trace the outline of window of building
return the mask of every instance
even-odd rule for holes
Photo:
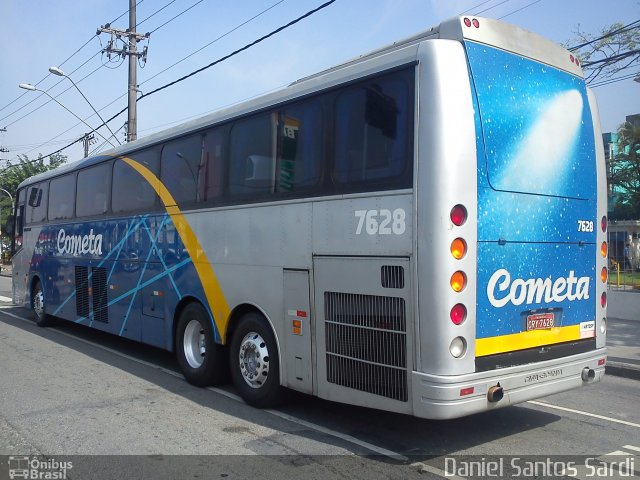
[[[156,201],[156,190],[140,173],[123,160],[117,159],[114,164],[113,169],[112,200],[112,212],[118,213],[152,209]],[[129,157],[146,168],[157,177],[159,174],[159,156],[157,150],[152,149],[132,153]]]
[[[410,170],[412,161],[413,111],[413,80],[412,71],[398,72],[349,87],[337,96],[335,104],[335,154],[334,179],[338,185],[377,184],[386,189],[403,187],[410,187],[410,175],[405,174]],[[400,181],[404,176],[404,182]]]
[[[110,162],[84,169],[78,173],[77,182],[76,209],[76,216],[80,217],[104,214],[107,212],[109,204],[109,196],[111,184],[111,173],[112,167],[111,162]]]
[[[73,218],[75,201],[76,179],[75,173],[62,176],[51,180],[49,190],[48,215],[49,220],[56,220],[69,219]]]

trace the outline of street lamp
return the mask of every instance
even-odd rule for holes
[[[67,78],[74,86],[90,106],[103,123],[109,130],[112,135],[116,140],[120,144],[121,144],[114,133],[99,113],[88,99],[79,88],[72,78],[70,77],[63,71],[59,67],[53,66],[49,68],[49,72],[55,75]]]
[[[31,84],[26,83],[22,83],[18,85],[20,88],[31,91],[38,91],[45,94],[59,105],[66,110],[83,123],[93,131],[95,131],[107,142],[113,147],[115,148],[115,145],[106,138],[97,130],[92,127],[80,117],[70,110],[47,92],[43,90],[39,89],[35,86]]]

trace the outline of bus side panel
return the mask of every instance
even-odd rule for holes
[[[471,88],[464,49],[459,42],[448,40],[431,40],[421,43],[419,52],[420,92],[416,189],[417,195],[417,231],[419,338],[420,363],[415,370],[425,373],[457,375],[474,371],[476,312],[476,205],[477,201],[476,134]],[[463,205],[468,213],[466,222],[461,226],[455,226],[450,219],[450,212],[455,205]],[[463,238],[468,248],[465,257],[457,261],[450,252],[451,242],[457,238]],[[467,285],[462,292],[454,292],[450,285],[451,276],[457,271],[466,272]],[[457,303],[467,308],[467,318],[460,326],[451,321],[450,312]],[[459,358],[454,358],[450,351],[451,342],[458,337],[462,338],[466,348]]]

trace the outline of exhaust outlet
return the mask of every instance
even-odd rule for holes
[[[488,390],[487,398],[489,402],[494,403],[498,402],[503,399],[504,394],[503,387],[501,387],[499,382],[498,381],[497,385],[490,387]]]
[[[589,367],[585,367],[582,371],[581,373],[581,377],[583,382],[587,382],[591,381],[595,379],[595,371]]]

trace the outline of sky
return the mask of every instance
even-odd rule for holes
[[[501,19],[561,43],[571,43],[577,30],[597,35],[613,22],[630,23],[640,18],[640,0],[384,0],[339,0],[335,3],[261,43],[201,73],[138,102],[138,139],[222,108],[283,87],[296,80],[427,29],[448,18],[464,13]],[[110,21],[115,28],[128,29],[128,14],[128,0],[33,0],[1,0],[0,5],[0,129],[0,148],[7,149],[0,157],[15,162],[19,154],[34,158],[49,154],[83,136],[88,127],[41,92],[18,89],[20,83],[36,84],[92,127],[102,123],[69,80],[49,74],[48,68],[56,65],[69,75],[105,120],[127,106],[128,62],[100,53],[111,37],[105,34],[96,35],[96,29]],[[201,68],[323,4],[325,0],[137,0],[138,33],[152,33],[138,48],[148,46],[147,60],[137,70],[139,90],[144,94]],[[629,114],[640,113],[640,84],[631,79],[593,89],[598,101],[603,132],[615,131]],[[108,125],[124,143],[125,112]],[[81,142],[62,151],[71,162],[84,156]],[[98,136],[90,151],[106,150],[103,139]],[[108,138],[109,132],[103,128],[99,131]]]

